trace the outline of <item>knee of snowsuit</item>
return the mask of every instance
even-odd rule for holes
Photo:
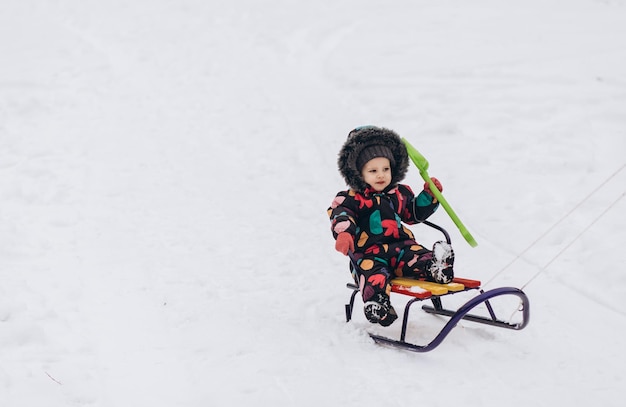
[[[368,301],[378,294],[389,296],[391,289],[390,281],[396,277],[408,277],[423,280],[428,278],[428,268],[432,261],[432,252],[413,242],[408,245],[385,245],[367,250],[358,261],[359,271],[353,274],[361,292],[364,301]]]

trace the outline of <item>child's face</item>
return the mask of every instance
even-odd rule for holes
[[[389,159],[382,157],[376,157],[365,164],[362,169],[361,174],[365,182],[377,192],[383,191],[391,183],[392,177],[391,167]]]

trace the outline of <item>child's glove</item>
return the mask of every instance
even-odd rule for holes
[[[354,240],[351,234],[347,232],[343,232],[338,234],[336,241],[335,247],[337,251],[341,252],[342,254],[347,255],[349,251],[354,251]]]
[[[431,179],[439,191],[442,192],[443,190],[442,184],[440,182],[437,178],[433,177],[431,177]],[[424,187],[424,191],[433,197],[434,197],[434,195],[430,188],[430,186],[428,182],[425,182]]]

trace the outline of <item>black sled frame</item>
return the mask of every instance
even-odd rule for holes
[[[406,334],[411,306],[419,301],[423,302],[424,298],[413,298],[406,303],[404,311],[400,339],[396,340],[383,336],[370,333],[370,337],[377,343],[416,352],[428,352],[439,346],[457,324],[463,320],[514,330],[520,330],[526,327],[529,321],[530,309],[528,297],[522,290],[512,287],[503,287],[485,291],[479,287],[475,287],[440,295],[433,295],[428,298],[432,302],[432,306],[423,305],[421,309],[430,314],[445,316],[450,318],[446,324],[431,342],[425,345],[418,345],[406,341]],[[511,323],[497,317],[489,300],[502,296],[514,296],[519,298],[520,302],[521,322]],[[479,295],[471,299],[456,310],[450,310],[443,307],[442,302],[442,297],[453,294],[474,289],[479,291]],[[359,292],[359,286],[354,283],[348,283],[347,287],[352,290],[349,303],[345,305],[346,321],[351,321],[356,296]],[[470,314],[473,309],[481,304],[485,305],[489,316]],[[451,242],[448,234],[442,227],[424,220],[423,223],[438,230],[444,234],[447,242]],[[358,266],[355,260],[351,255],[352,267],[358,270]]]

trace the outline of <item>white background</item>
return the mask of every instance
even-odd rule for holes
[[[131,406],[170,407],[261,406],[621,406],[623,401],[626,274],[624,269],[626,110],[626,3],[621,0],[462,0],[340,1],[62,0],[3,0],[0,6],[0,401],[2,407]],[[393,129],[413,143],[430,161],[430,174],[442,180],[445,196],[479,242],[475,250],[465,243],[442,209],[430,219],[449,229],[456,249],[456,275],[483,280],[486,290],[502,286],[523,287],[531,301],[531,325],[519,332],[462,322],[434,352],[418,354],[376,346],[366,333],[374,331],[397,338],[399,322],[386,330],[366,323],[358,301],[353,322],[345,324],[343,306],[349,295],[347,259],[334,251],[326,210],[337,191],[346,188],[336,169],[336,156],[350,129],[367,123]],[[443,327],[444,319],[414,311],[407,340],[425,344]],[[405,181],[419,191],[423,181],[412,167]],[[417,226],[418,240],[427,245],[439,237]],[[449,297],[450,307],[468,300],[470,293]],[[505,319],[514,314],[516,304],[502,304]],[[403,298],[391,299],[401,311]]]

